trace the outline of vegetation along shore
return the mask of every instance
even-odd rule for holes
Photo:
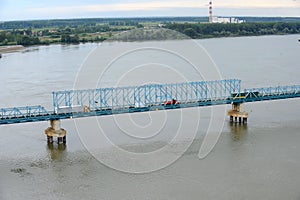
[[[179,32],[191,38],[196,39],[219,37],[254,36],[262,35],[289,34],[300,34],[300,18],[241,18],[247,22],[245,23],[230,24],[218,23],[211,24],[205,23],[208,19],[204,17],[177,17],[170,18],[167,17],[163,18],[131,18],[99,19],[78,19],[56,20],[44,20],[22,21],[0,22],[0,46],[9,46],[6,48],[1,48],[0,52],[8,52],[15,49],[20,50],[23,46],[18,46],[12,47],[12,45],[21,45],[25,46],[36,45],[44,45],[56,43],[75,44],[87,42],[101,42],[110,38],[132,30],[142,29],[147,30],[150,28],[155,29],[165,28]],[[143,37],[137,36],[130,40],[149,40],[158,37]],[[153,34],[159,34],[155,30]],[[160,39],[170,39],[162,37]]]

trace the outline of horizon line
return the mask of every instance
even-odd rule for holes
[[[131,16],[115,17],[111,16],[93,17],[82,17],[58,18],[39,18],[33,19],[35,18],[29,19],[18,19],[4,20],[0,20],[0,23],[7,22],[26,21],[37,21],[56,20],[67,20],[86,19],[136,19],[143,18],[147,19],[152,18],[195,18],[209,18],[209,16],[177,16],[173,15],[175,16]],[[214,15],[214,17],[232,17],[239,18],[237,17],[246,18],[295,18],[300,19],[300,16],[264,16],[244,15],[245,16],[238,15]]]

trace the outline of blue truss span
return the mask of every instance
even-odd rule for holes
[[[50,120],[50,118],[48,118],[52,115],[43,107],[39,105],[40,106],[31,106],[21,107],[5,108],[1,108],[0,111],[0,125],[3,124],[22,123],[28,122],[43,121]]]
[[[275,100],[291,98],[295,98],[300,97],[300,85],[293,85],[291,86],[282,86],[272,87],[256,88],[246,89],[242,92],[238,93],[233,93],[232,96],[232,102],[240,103],[247,102],[263,101],[268,100]]]
[[[283,99],[300,97],[300,85],[259,88],[246,89],[241,92],[241,80],[235,79],[227,80],[205,81],[197,82],[180,83],[168,84],[153,84],[138,86],[122,87],[102,88],[86,90],[70,90],[53,92],[53,111],[48,111],[42,106],[32,106],[8,108],[4,108],[0,109],[0,125],[5,124],[9,124],[64,119],[97,116],[150,111],[172,109],[228,104]]]
[[[180,83],[168,84],[152,84],[139,86],[103,88],[86,90],[74,90],[53,92],[53,104],[55,113],[63,113],[83,111],[86,107],[89,111],[108,110],[106,109],[117,110],[154,106],[165,104],[175,104],[174,100],[183,104],[195,103],[199,101],[214,101],[227,99],[235,92],[239,93],[241,88],[241,80],[233,79],[228,80],[207,81],[197,82]]]

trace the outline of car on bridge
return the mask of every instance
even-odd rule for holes
[[[163,105],[177,105],[180,103],[175,99],[170,100],[172,101],[165,101],[164,100]]]

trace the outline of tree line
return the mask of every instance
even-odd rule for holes
[[[0,45],[22,45],[26,46],[31,45],[45,44],[56,43],[69,43],[92,42],[96,42],[103,41],[112,35],[112,33],[117,32],[127,31],[135,28],[140,27],[139,24],[133,23],[134,26],[101,25],[91,26],[83,25],[75,28],[70,26],[58,28],[32,29],[34,28],[23,29],[5,30],[0,31]],[[107,33],[105,34],[101,33]]]
[[[286,34],[296,34],[300,33],[300,22],[265,22],[263,23],[251,23],[229,24],[231,23],[225,24],[218,24],[198,23],[194,24],[190,23],[169,23],[164,27],[170,29],[177,31],[186,35],[194,39],[208,38],[215,37],[223,37],[246,36],[263,35]]]
[[[119,21],[115,21],[114,23],[108,24],[92,26],[82,25],[76,27],[76,28],[69,26],[58,28],[35,29],[31,28],[26,29],[0,30],[0,45],[25,45],[23,46],[56,43],[73,43],[77,44],[81,42],[101,42],[121,32],[126,33],[130,30],[139,30],[141,24],[129,21],[125,22]],[[245,36],[262,35],[285,34],[300,34],[300,22],[263,22],[258,23],[224,24],[194,23],[175,23],[167,23],[162,27],[179,32],[191,38],[196,39],[218,37],[226,37]],[[132,32],[124,35],[125,40],[139,40],[155,38],[157,40],[169,39],[173,35],[168,32],[152,31],[129,31]]]
[[[31,28],[35,29],[50,28],[63,28],[68,26],[74,28],[81,26],[96,26],[100,24],[118,25],[121,24],[127,26],[135,26],[135,24],[146,23],[174,23],[190,22],[194,23],[203,22],[208,22],[208,17],[138,17],[134,18],[93,18],[71,19],[61,19],[39,20],[15,21],[10,21],[0,22],[0,29],[4,30],[23,29]],[[246,22],[300,22],[300,18],[294,17],[237,17],[242,20],[246,20]]]

